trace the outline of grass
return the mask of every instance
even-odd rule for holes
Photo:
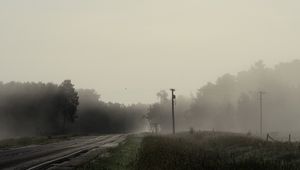
[[[14,139],[16,138],[0,140],[0,149],[5,149],[17,147],[21,147],[31,145],[38,145],[52,143],[70,139],[74,136],[70,135],[62,135],[58,136],[54,136],[48,137],[44,136],[34,137],[25,137]]]
[[[118,146],[119,147],[109,149],[107,153],[109,154],[107,155],[102,155],[96,159],[88,163],[81,167],[77,168],[77,170],[135,170],[137,157],[138,155],[139,148],[142,140],[142,136],[138,135],[133,135],[128,137],[126,141]]]
[[[135,169],[152,170],[196,170],[200,169],[205,170],[263,170],[267,169],[278,170],[295,170],[300,168],[300,151],[298,143],[278,143],[267,142],[257,138],[230,133],[224,133],[200,132],[202,133],[189,134],[187,133],[179,134],[175,136],[148,136],[143,139],[135,165]]]

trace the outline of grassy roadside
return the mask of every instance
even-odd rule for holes
[[[96,159],[80,168],[80,170],[200,170],[264,170],[298,170],[300,166],[300,143],[267,142],[258,138],[232,133],[202,132],[193,134],[183,133],[175,136],[171,135],[153,136],[149,135],[143,136],[131,136],[122,144],[115,148],[109,150],[109,155],[103,156]]]
[[[53,143],[66,140],[70,140],[75,135],[62,135],[58,136],[53,136],[49,137],[45,136],[33,137],[25,137],[13,139],[8,139],[0,140],[0,149],[5,149],[17,147],[21,147],[31,145],[40,145],[44,144]]]
[[[144,136],[140,135],[133,135],[128,137],[126,141],[118,146],[119,147],[113,148],[108,150],[108,155],[105,155],[98,158],[90,162],[82,167],[80,167],[76,170],[134,170],[136,166],[136,162],[141,142]]]
[[[300,166],[300,151],[298,143],[276,143],[266,142],[257,138],[227,133],[199,133],[195,134],[181,134],[174,136],[148,136],[143,139],[136,164],[136,169],[151,170],[196,170],[200,169],[205,170],[263,170],[269,169],[276,170],[297,170]]]

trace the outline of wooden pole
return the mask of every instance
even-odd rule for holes
[[[171,95],[172,101],[172,129],[174,135],[175,133],[175,122],[174,107],[174,101],[176,97],[175,97],[174,93],[175,89],[170,89],[171,91],[172,97]]]
[[[263,137],[263,94],[265,94],[265,92],[261,91],[259,91],[259,95],[260,105],[260,136]]]

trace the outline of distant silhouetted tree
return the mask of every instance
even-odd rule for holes
[[[71,82],[71,80],[66,80],[62,82],[63,83],[59,86],[60,94],[60,100],[61,112],[63,116],[63,121],[62,128],[63,132],[65,131],[65,127],[67,122],[74,122],[74,121],[76,117],[77,106],[79,105],[79,99],[78,94],[74,88],[74,86]]]

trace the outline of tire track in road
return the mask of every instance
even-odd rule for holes
[[[117,143],[121,142],[121,138],[125,139],[127,135],[104,135],[106,136],[91,137],[75,139],[71,141],[60,142],[51,144],[38,146],[34,147],[29,147],[22,149],[14,149],[10,151],[0,152],[0,167],[8,169],[21,169],[19,170],[28,169],[34,170],[39,169],[46,169],[50,167],[54,164],[58,164],[65,161],[70,160],[93,149],[98,148],[104,147],[109,144],[118,141]]]

